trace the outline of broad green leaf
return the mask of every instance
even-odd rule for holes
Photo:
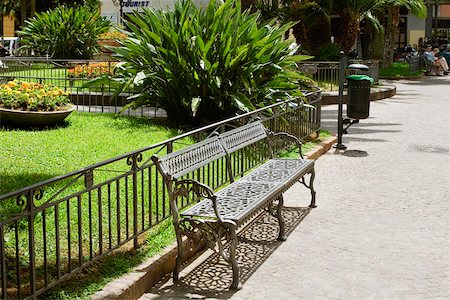
[[[192,99],[191,105],[192,115],[195,116],[200,105],[202,99],[199,97],[195,97],[193,98]]]

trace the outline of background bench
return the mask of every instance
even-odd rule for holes
[[[300,182],[311,190],[311,200],[310,207],[315,207],[315,193],[313,183],[315,175],[314,168],[314,161],[304,159],[301,154],[301,142],[295,137],[286,133],[273,133],[268,131],[260,121],[256,121],[221,134],[216,133],[203,141],[176,152],[170,153],[162,157],[154,155],[152,159],[163,177],[168,190],[169,198],[178,245],[178,253],[173,273],[174,281],[179,280],[179,271],[183,258],[182,238],[185,234],[189,239],[200,233],[211,249],[217,249],[219,253],[232,267],[233,277],[231,288],[236,289],[240,288],[239,279],[239,267],[236,258],[237,235],[236,230],[247,221],[265,209],[271,214],[278,219],[279,227],[278,240],[286,240],[284,221],[282,217],[283,193],[296,182]],[[266,148],[272,158],[254,170],[237,180],[232,171],[230,154],[257,143]],[[224,171],[232,183],[217,193],[208,185],[187,176],[194,173],[202,167],[225,156]],[[282,159],[273,157],[274,149],[280,140],[284,143],[287,139],[297,145],[300,154],[298,159]],[[180,197],[188,197],[191,192],[198,198],[198,203],[180,213],[178,207]],[[309,183],[305,183],[305,177],[309,173]],[[277,201],[276,210],[272,205]],[[202,177],[197,172],[197,178]]]

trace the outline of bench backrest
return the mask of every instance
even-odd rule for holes
[[[228,153],[231,153],[243,148],[267,137],[267,132],[264,126],[260,121],[256,121],[229,131],[219,135],[219,137],[224,144]]]
[[[261,121],[255,121],[222,134],[218,134],[201,142],[195,144],[178,151],[153,159],[161,170],[166,175],[176,179],[202,167],[220,158],[225,156],[229,163],[229,154],[252,144],[267,137],[267,132]],[[227,171],[231,179],[233,180],[231,165],[227,162]]]
[[[163,172],[175,178],[178,178],[204,166],[217,159],[226,155],[226,152],[222,144],[219,140],[218,135],[175,152],[166,155],[157,159],[159,166]]]

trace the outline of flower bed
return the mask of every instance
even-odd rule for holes
[[[11,81],[7,83],[0,85],[0,108],[24,111],[54,111],[65,110],[67,106],[70,102],[68,97],[68,93],[65,92],[60,88],[38,83],[23,82],[17,81]]]
[[[118,63],[115,62],[98,62],[100,63],[95,63],[78,65],[74,68],[68,70],[68,78],[94,78],[99,77],[103,75],[112,75],[114,66]]]
[[[112,32],[107,32],[98,36],[97,39],[100,40],[125,40],[127,37],[127,35],[118,31],[110,31]]]
[[[69,105],[69,101],[68,94],[59,88],[44,84],[15,81],[11,81],[7,83],[0,85],[0,118],[2,122],[17,126],[36,127],[45,126],[60,123],[74,110],[74,107]]]

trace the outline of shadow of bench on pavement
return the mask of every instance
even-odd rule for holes
[[[181,272],[182,276],[177,284],[173,284],[169,275],[165,277],[154,287],[149,292],[144,298],[147,299],[169,299],[188,298],[199,299],[212,297],[220,299],[228,299],[237,291],[229,290],[232,280],[232,272],[229,266],[218,253],[212,252],[208,257],[186,274]],[[244,227],[238,234],[237,258],[240,268],[240,279],[243,285],[283,242],[277,241],[278,233],[278,224],[277,219],[266,212],[264,212]],[[283,207],[283,217],[286,223],[286,233],[288,237],[305,218],[309,213],[312,208],[304,207]],[[290,242],[288,238],[286,242]]]

